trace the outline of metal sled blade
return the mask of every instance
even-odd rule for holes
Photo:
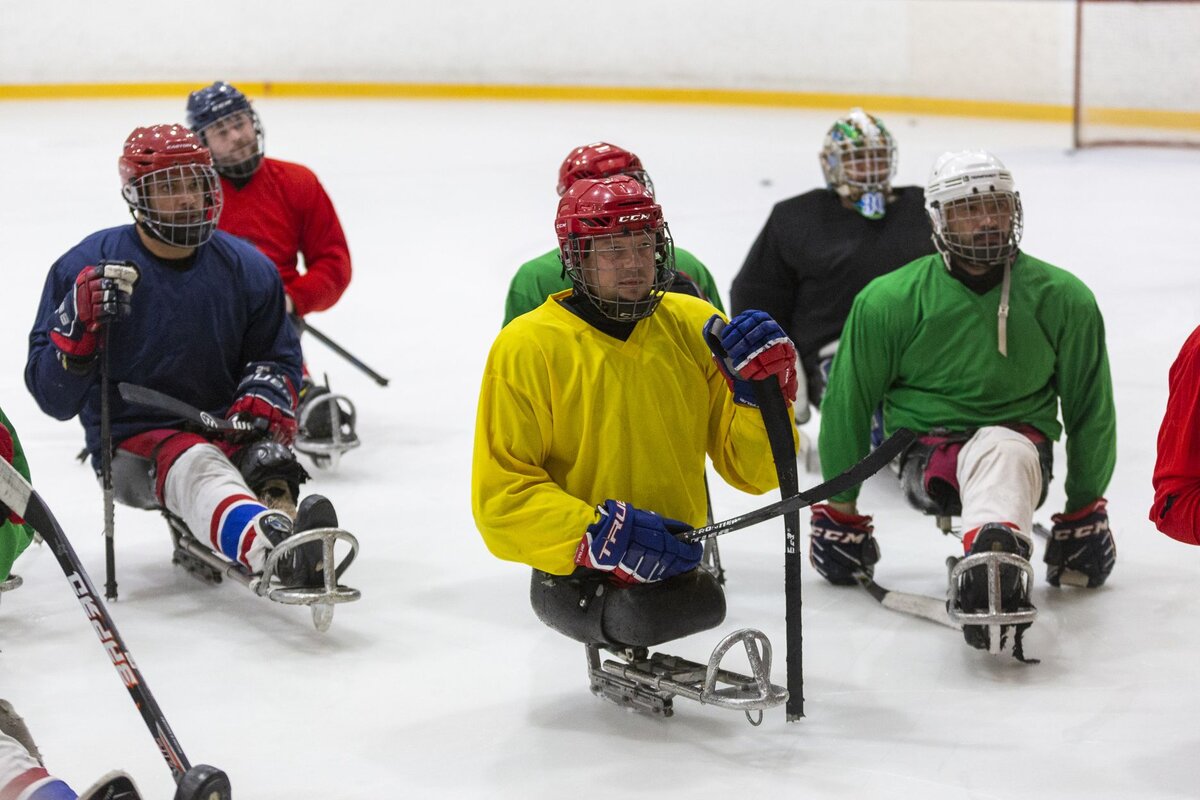
[[[595,644],[586,645],[589,672],[590,690],[596,696],[632,710],[664,717],[673,716],[673,695],[669,692],[653,690],[641,682],[620,675],[603,667],[600,658],[601,645]]]
[[[358,550],[358,540],[347,531],[335,528],[319,528],[293,535],[272,550],[261,574],[255,574],[242,565],[225,560],[195,538],[182,523],[168,516],[176,542],[177,554],[182,552],[192,564],[185,567],[195,574],[199,565],[209,569],[218,580],[201,577],[208,582],[219,582],[219,578],[229,578],[245,586],[258,595],[284,605],[310,605],[315,628],[323,632],[331,625],[335,604],[357,601],[361,596],[360,590],[340,585],[338,581],[356,557]],[[323,564],[335,564],[334,546],[340,541],[346,542],[351,548],[334,570],[324,570],[324,585],[320,587],[281,587],[273,579],[279,560],[293,548],[320,539],[323,549]]]
[[[772,655],[770,642],[762,632],[752,629],[741,629],[726,636],[716,647],[705,665],[662,653],[646,655],[645,651],[617,654],[627,660],[607,660],[601,663],[590,647],[589,654],[594,693],[624,705],[669,716],[671,698],[678,696],[704,704],[744,712],[752,725],[761,724],[763,710],[785,703],[788,697],[787,690],[770,682]],[[746,675],[721,668],[721,663],[729,650],[736,644],[743,644],[753,675]],[[597,689],[598,682],[604,688],[615,689],[618,696]],[[757,719],[750,713],[758,711]]]

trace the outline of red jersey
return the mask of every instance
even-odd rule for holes
[[[1200,327],[1186,341],[1170,371],[1168,404],[1158,438],[1158,456],[1153,475],[1155,498],[1149,516],[1160,531],[1175,539],[1190,544],[1200,544]]]
[[[330,308],[347,288],[351,277],[351,263],[346,239],[331,201],[315,175],[304,166],[265,157],[255,174],[241,188],[227,178],[221,178],[225,204],[217,227],[250,242],[273,261],[280,272],[286,292],[292,299],[296,312],[301,315]],[[304,270],[298,269],[298,257],[304,255]]]

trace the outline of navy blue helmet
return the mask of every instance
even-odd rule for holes
[[[245,94],[227,82],[217,81],[211,85],[195,91],[189,95],[187,106],[187,125],[212,152],[214,166],[221,175],[234,179],[248,179],[257,169],[263,157],[263,132],[260,120]]]
[[[253,111],[248,99],[239,89],[224,81],[216,81],[211,85],[192,92],[189,96],[187,104],[187,123],[189,128],[197,133],[225,116],[240,111]]]

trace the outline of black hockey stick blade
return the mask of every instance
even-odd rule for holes
[[[925,595],[906,593],[889,590],[881,586],[870,577],[862,573],[857,573],[855,577],[858,582],[875,600],[888,609],[931,621],[961,631],[961,626],[950,619],[945,600]]]
[[[116,627],[114,622],[66,535],[42,498],[9,462],[0,458],[0,500],[40,534],[53,553],[126,688],[177,782],[181,781],[192,768]],[[229,795],[218,794],[205,800],[228,800]]]
[[[862,483],[889,463],[916,439],[916,434],[908,429],[900,428],[863,459],[842,473],[827,481],[798,494],[736,517],[679,534],[680,540],[695,543],[736,530],[742,529],[825,500]]]
[[[248,433],[262,430],[260,425],[242,420],[233,420],[216,417],[185,402],[159,391],[135,384],[122,382],[117,385],[120,396],[128,403],[156,409],[168,413],[217,433]]]

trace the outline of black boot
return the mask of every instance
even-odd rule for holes
[[[971,546],[969,555],[992,552],[1011,553],[1028,560],[1032,548],[1006,525],[998,523],[987,523],[979,529]],[[1005,564],[1000,566],[1000,585],[999,612],[1010,613],[1032,610],[1026,573],[1018,567]],[[962,576],[958,591],[958,610],[967,613],[985,613],[989,611],[988,569],[986,565],[978,565],[967,570]],[[988,651],[990,643],[989,625],[963,625],[964,640],[973,647]],[[1014,626],[1001,626],[1001,638],[1009,634],[1014,636],[1014,654],[1024,631],[1031,623],[1026,623]]]
[[[278,546],[293,535],[318,528],[337,527],[337,516],[331,502],[321,495],[310,495],[300,503],[295,524],[282,513],[264,515],[259,522],[260,530],[274,546]],[[323,549],[321,541],[314,541],[293,548],[276,563],[275,574],[284,587],[320,587],[324,586],[323,567]]]
[[[338,518],[332,502],[322,495],[314,494],[306,497],[299,504],[295,528],[297,533],[322,528],[338,528]],[[324,585],[323,566],[323,546],[321,541],[312,541],[293,550],[293,558],[296,569],[307,576],[303,586],[319,587]]]

